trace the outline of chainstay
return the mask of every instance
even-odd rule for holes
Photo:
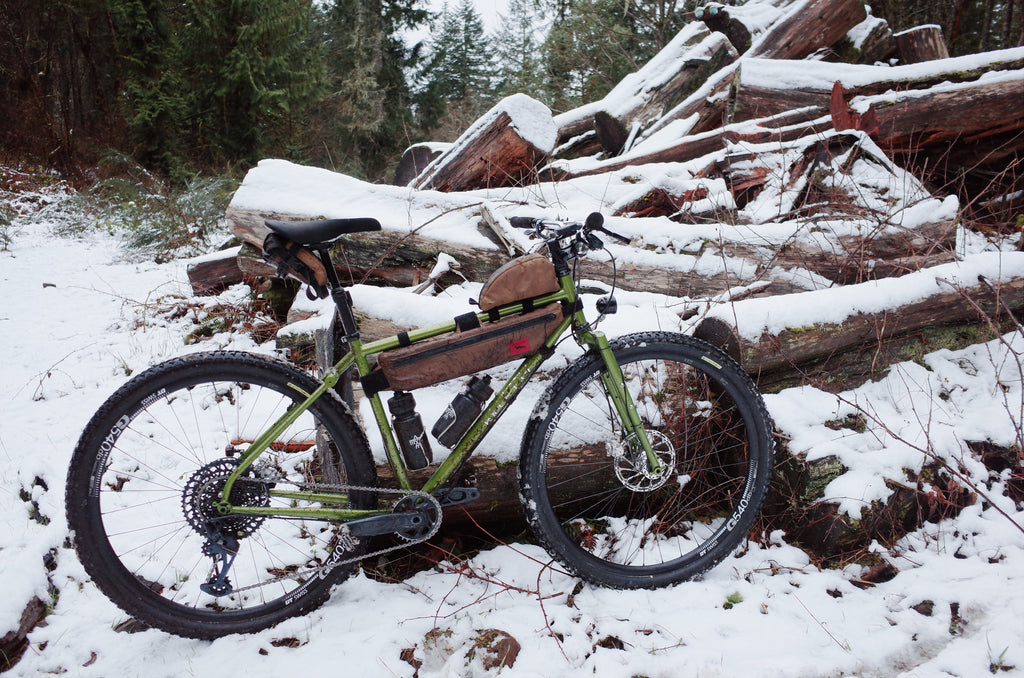
[[[399,498],[418,497],[426,500],[433,505],[437,516],[428,532],[420,537],[412,538],[399,534],[395,535],[406,542],[328,564],[309,569],[286,574],[254,584],[231,590],[235,593],[263,587],[287,580],[302,577],[325,576],[335,568],[384,554],[427,541],[435,535],[441,526],[442,518],[442,510],[440,502],[432,495],[423,491],[336,484],[296,484],[300,489],[314,491],[342,491],[346,492],[359,491],[403,495]],[[336,548],[346,548],[350,550],[358,545],[358,538],[352,536],[346,526],[342,522],[340,536],[340,542]]]

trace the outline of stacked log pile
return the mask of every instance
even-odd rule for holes
[[[798,303],[792,295],[914,274],[954,262],[961,207],[992,201],[992,214],[1014,214],[1024,202],[1024,48],[950,59],[934,26],[895,35],[858,0],[753,0],[740,7],[704,6],[664,51],[599,101],[556,115],[521,94],[483,118],[452,145],[411,148],[395,180],[414,194],[440,192],[464,197],[467,205],[493,201],[496,188],[511,205],[545,207],[546,196],[601,176],[616,189],[599,207],[605,214],[640,224],[674,222],[685,245],[674,254],[730,262],[723,270],[652,263],[650,258],[624,259],[615,279],[619,287],[716,302],[774,298],[781,305]],[[764,389],[810,382],[839,391],[916,352],[972,342],[1013,325],[1024,307],[1024,268],[1000,280],[942,289],[899,306],[855,314],[837,325],[797,326],[747,339],[723,317],[693,318],[695,333],[732,351]],[[347,238],[336,248],[342,281],[411,286],[424,282],[441,252],[461,262],[460,279],[482,281],[511,255],[511,248],[458,243],[386,226],[384,231]],[[227,215],[244,244],[237,258],[237,278],[273,275],[258,257],[266,218],[309,219],[322,213],[233,203]],[[514,472],[483,458],[469,461],[468,474],[494,481],[488,499],[494,520],[514,514]],[[197,263],[189,272],[197,291],[230,282],[222,257]],[[582,276],[610,282],[606,265],[587,262]],[[913,492],[899,501],[909,515],[916,507]],[[932,205],[927,218],[912,216],[924,202]],[[875,535],[863,529],[853,541],[861,545]],[[849,547],[852,541],[832,535],[828,543]],[[633,244],[651,250],[641,232]],[[791,478],[817,472],[802,466]],[[903,519],[889,518],[879,522],[890,527]],[[1014,227],[996,218],[995,229]],[[996,185],[997,196],[978,189]],[[834,509],[813,508],[834,517]]]

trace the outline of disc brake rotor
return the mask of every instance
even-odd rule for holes
[[[621,443],[614,445],[610,451],[616,476],[623,485],[632,491],[648,492],[661,488],[675,472],[676,460],[675,447],[666,435],[657,430],[647,429],[645,432],[653,451],[661,466],[660,471],[652,471],[647,456],[639,439],[635,434],[631,434]]]

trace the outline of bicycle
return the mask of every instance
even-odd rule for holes
[[[561,340],[570,336],[586,351],[555,378],[536,404],[526,426],[517,470],[522,509],[537,541],[571,573],[590,583],[616,588],[658,588],[694,578],[720,562],[745,538],[763,502],[773,469],[772,425],[758,391],[737,362],[711,344],[680,334],[653,330],[609,340],[587,320],[577,288],[577,262],[593,250],[607,250],[598,234],[629,242],[606,228],[599,213],[580,223],[514,217],[510,222],[540,240],[539,250],[506,264],[505,286],[483,286],[479,309],[447,322],[363,344],[350,297],[339,281],[327,249],[342,235],[381,228],[374,219],[337,219],[295,223],[269,222],[264,254],[280,271],[310,284],[308,293],[334,299],[348,350],[319,380],[279,359],[241,352],[208,352],[172,359],[143,371],[116,390],[86,425],[69,464],[66,497],[67,518],[81,562],[100,590],[126,612],[150,626],[197,639],[255,631],[316,608],[366,558],[426,541],[439,529],[445,507],[478,500],[476,488],[450,486],[463,463]],[[522,360],[493,397],[488,375],[474,377],[432,431],[451,451],[418,490],[412,487],[408,471],[431,463],[428,439],[407,395],[427,383],[483,371],[478,367]],[[397,487],[380,485],[364,429],[334,388],[350,368],[363,384]],[[598,301],[599,320],[616,309],[613,292]],[[456,356],[446,374],[426,374],[447,356]],[[390,392],[391,426],[380,394]],[[483,346],[502,355],[479,358]]]

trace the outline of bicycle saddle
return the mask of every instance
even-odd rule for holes
[[[271,231],[299,244],[306,245],[314,245],[332,242],[343,235],[360,232],[380,231],[382,226],[376,218],[339,218],[308,221],[288,222],[273,220],[266,220],[265,224]]]

